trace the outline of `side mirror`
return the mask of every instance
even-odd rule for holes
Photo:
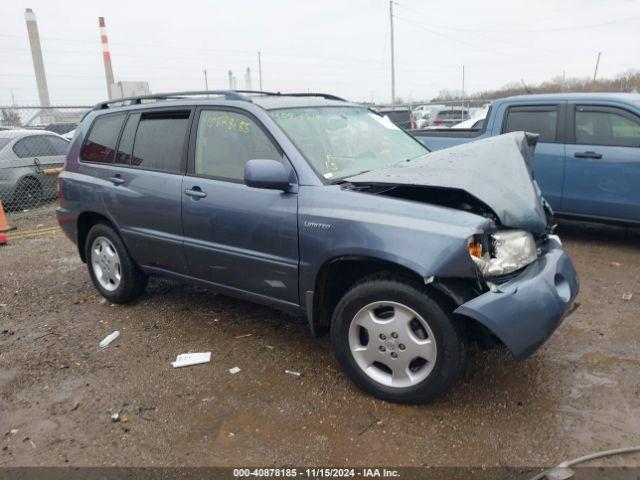
[[[282,163],[276,160],[258,159],[247,161],[244,171],[244,182],[248,187],[288,191],[291,187],[289,174]]]

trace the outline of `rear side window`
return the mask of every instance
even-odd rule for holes
[[[557,139],[558,115],[557,107],[552,106],[550,107],[513,107],[509,109],[503,133],[518,131],[523,131],[540,134],[539,142],[555,142]]]
[[[282,156],[271,141],[256,123],[247,116],[233,112],[205,110],[200,115],[196,140],[195,165],[195,174],[236,181],[242,181],[244,177],[244,166],[250,159],[270,159],[282,161]]]
[[[112,163],[114,158],[116,146],[119,134],[125,118],[126,114],[119,114],[115,115],[108,115],[100,116],[95,120],[81,154],[81,159],[88,162],[103,163]]]
[[[151,112],[142,114],[138,123],[133,146],[133,154],[130,164],[135,167],[172,173],[182,173],[182,161],[188,128],[190,111],[181,111],[179,112]]]
[[[575,118],[575,140],[577,144],[632,147],[640,147],[640,120],[632,114],[618,109],[597,107],[576,107]]]
[[[14,151],[19,158],[40,157],[63,155],[66,155],[68,147],[68,143],[64,140],[60,138],[46,135],[38,135],[26,137],[18,141],[14,146]]]

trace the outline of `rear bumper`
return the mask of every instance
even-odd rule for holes
[[[77,223],[78,215],[62,207],[56,207],[56,217],[60,226],[62,230],[68,238],[76,244],[78,240],[77,231]]]
[[[465,303],[456,309],[455,313],[470,317],[482,324],[498,337],[509,349],[515,358],[522,359],[530,355],[546,341],[559,325],[570,308],[579,290],[578,277],[570,258],[555,239],[550,239],[546,245],[546,251],[533,263],[526,267],[520,275],[498,286],[492,291],[483,294]]]

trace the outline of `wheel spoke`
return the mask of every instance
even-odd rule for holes
[[[379,329],[383,325],[389,322],[389,320],[384,320],[377,318],[373,309],[365,309],[359,313],[354,320],[356,324],[366,329],[369,333],[371,335]]]
[[[398,359],[390,366],[392,370],[392,381],[400,383],[411,383],[412,377],[409,368],[410,359],[408,357],[404,357],[407,359],[402,361]]]
[[[352,349],[354,356],[358,356],[367,367],[372,365],[375,361],[380,361],[380,355],[377,349],[370,343],[365,346],[356,347]]]

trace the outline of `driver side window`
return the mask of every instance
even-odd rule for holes
[[[204,110],[200,115],[196,137],[195,165],[194,174],[234,181],[243,181],[245,164],[251,159],[269,159],[282,161],[282,155],[260,127],[248,116],[234,112],[226,111]]]

